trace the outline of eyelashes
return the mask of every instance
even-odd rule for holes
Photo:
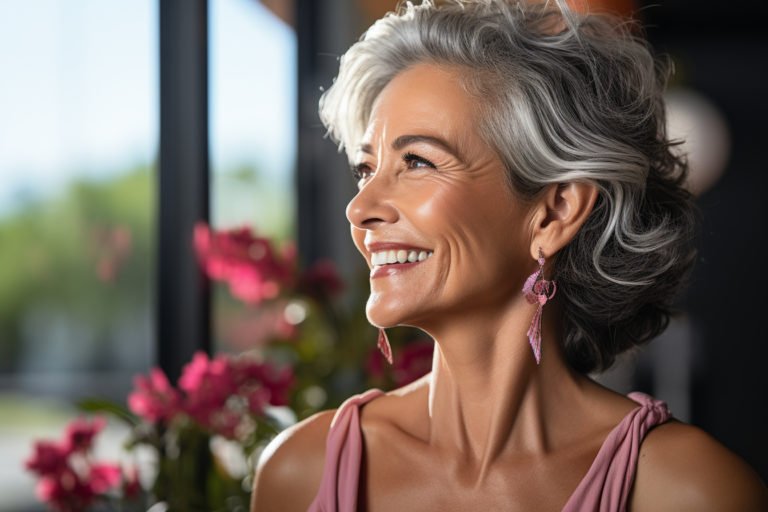
[[[427,167],[435,169],[436,167],[432,162],[428,160],[413,153],[408,152],[403,156],[403,160],[407,163],[409,168],[413,168],[417,164],[422,164]]]
[[[353,164],[351,167],[351,171],[354,181],[358,182],[369,175],[370,172],[370,168],[367,164],[362,163],[358,164]]]
[[[403,155],[402,159],[408,169],[412,169],[427,168],[436,169],[436,165],[429,160],[413,153],[409,152]],[[363,162],[351,165],[351,173],[358,186],[362,186],[367,179],[371,177],[374,171],[369,164]]]

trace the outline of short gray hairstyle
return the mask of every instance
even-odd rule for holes
[[[480,134],[504,161],[509,186],[521,200],[533,200],[549,185],[576,181],[593,183],[600,193],[592,212],[574,239],[555,256],[553,270],[564,312],[564,354],[570,366],[583,373],[606,370],[621,352],[656,337],[667,327],[676,298],[690,275],[696,254],[693,244],[696,216],[691,194],[684,187],[688,165],[666,135],[663,91],[672,68],[668,60],[656,58],[634,24],[605,15],[582,15],[569,10],[563,0],[556,3],[519,0],[453,0],[438,3],[404,4],[378,21],[341,57],[339,75],[320,100],[320,116],[331,137],[350,153],[361,141],[376,97],[396,75],[414,64],[427,63],[459,68],[465,88],[478,99]]]

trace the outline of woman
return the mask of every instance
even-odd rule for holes
[[[339,77],[321,100],[321,118],[348,154],[360,189],[346,209],[353,240],[371,268],[367,317],[375,326],[411,325],[428,333],[436,341],[432,372],[414,384],[385,394],[375,389],[350,399],[337,410],[320,413],[283,432],[264,452],[255,481],[253,508],[259,512],[282,511],[648,510],[767,510],[766,489],[749,467],[702,431],[673,420],[663,403],[636,393],[627,398],[597,385],[586,374],[608,368],[619,353],[655,337],[666,327],[673,301],[694,262],[692,201],[683,186],[687,167],[666,138],[662,98],[665,70],[626,26],[600,16],[579,17],[562,6],[485,0],[406,6],[378,21],[341,59]]]

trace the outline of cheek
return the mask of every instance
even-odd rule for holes
[[[504,188],[478,190],[465,183],[460,187],[453,186],[435,189],[427,201],[422,202],[414,212],[418,219],[418,225],[427,228],[445,246],[444,277],[446,282],[460,281],[465,289],[479,287],[484,289],[501,279],[514,282],[516,271],[522,262],[521,255],[527,254],[523,214],[522,210]]]
[[[456,186],[434,187],[427,196],[418,202],[416,197],[411,204],[419,205],[413,210],[420,226],[428,227],[435,235],[445,238],[448,243],[458,245],[457,249],[485,251],[490,243],[492,248],[499,250],[501,245],[512,246],[515,233],[520,233],[522,221],[510,197],[496,190],[476,190],[468,182]]]

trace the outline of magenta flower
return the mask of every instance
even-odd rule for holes
[[[46,503],[54,509],[60,512],[83,512],[94,501],[95,495],[91,487],[85,482],[73,470],[69,469],[55,476],[43,477],[38,483],[36,487],[36,495],[39,500]]]
[[[298,289],[319,300],[326,300],[340,294],[344,288],[344,284],[340,276],[334,263],[330,260],[319,260],[300,276]]]
[[[106,419],[97,417],[91,422],[84,418],[77,419],[69,423],[66,428],[63,446],[67,453],[78,452],[85,452],[91,450],[93,439],[106,425]]]
[[[204,426],[213,427],[215,413],[226,405],[228,398],[236,392],[229,365],[229,359],[224,356],[220,356],[210,361],[204,352],[197,352],[190,363],[185,366],[179,381],[179,386],[186,394],[183,406],[184,410],[193,418]]]
[[[75,420],[68,425],[62,442],[41,441],[35,442],[35,452],[26,463],[27,469],[36,473],[41,477],[36,487],[37,497],[54,509],[63,512],[80,512],[86,510],[96,499],[120,485],[123,473],[118,465],[92,461],[90,455],[94,437],[104,428],[105,420],[97,418],[90,422],[82,418]]]
[[[219,409],[213,410],[208,414],[206,426],[212,431],[228,439],[238,439],[239,427],[243,422],[243,411],[224,407]]]
[[[295,259],[290,251],[278,256],[269,239],[255,237],[249,227],[222,231],[212,231],[208,225],[200,222],[195,228],[194,237],[195,247],[206,274],[212,279],[228,282],[232,295],[248,303],[257,304],[266,299],[275,298],[284,287],[290,286]]]
[[[25,467],[41,476],[58,475],[68,469],[68,460],[69,452],[65,446],[60,443],[43,440],[34,443],[34,453],[25,463]]]
[[[90,471],[88,475],[87,482],[94,494],[102,494],[120,485],[122,478],[122,472],[119,465],[113,464],[99,463],[91,466]]]
[[[264,413],[264,409],[269,403],[271,396],[270,390],[262,387],[256,387],[255,389],[245,394],[249,411],[253,414],[257,415],[261,415]]]
[[[123,496],[129,499],[135,498],[139,496],[142,490],[140,483],[138,470],[135,466],[131,466],[125,473],[123,483]]]
[[[377,348],[372,348],[369,353],[366,364],[366,370],[368,374],[374,381],[381,382],[386,380],[388,374],[395,386],[401,387],[423,376],[431,370],[434,342],[417,339],[405,344],[402,348],[398,349],[392,366],[385,366],[383,357]]]
[[[232,368],[234,377],[239,389],[244,390],[249,402],[253,404],[251,410],[257,414],[267,403],[273,405],[286,405],[289,401],[290,391],[295,382],[292,369],[288,366],[279,369],[271,364],[255,360],[251,358],[243,357],[232,362]],[[261,408],[257,407],[259,403],[263,404]]]
[[[151,422],[163,421],[168,423],[179,411],[180,395],[176,389],[172,387],[164,373],[159,368],[153,368],[150,372],[149,376],[137,375],[134,380],[135,389],[128,397],[128,404],[131,411]]]
[[[280,405],[288,403],[288,394],[294,380],[291,368],[279,370],[267,364],[245,358],[233,359],[225,355],[221,355],[212,360],[202,352],[198,352],[184,369],[178,385],[186,393],[182,405],[184,411],[200,425],[228,438],[237,438],[238,428],[245,420],[246,414],[262,415],[267,404]]]
[[[434,347],[434,341],[424,341],[420,340],[406,344],[394,362],[393,367],[393,378],[395,385],[399,387],[410,383],[428,373],[431,369]]]
[[[296,325],[289,322],[285,313],[287,301],[277,300],[268,304],[264,303],[258,308],[239,309],[233,312],[227,312],[217,319],[217,326],[221,325],[221,336],[230,348],[237,351],[245,351],[259,347],[277,339],[284,340],[290,340],[295,338],[299,331]]]

